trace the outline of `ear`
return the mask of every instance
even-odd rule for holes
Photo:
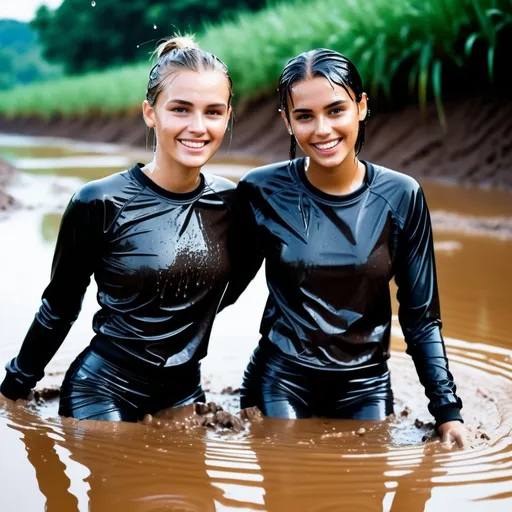
[[[142,106],[143,117],[146,124],[149,128],[155,128],[155,113],[154,109],[149,103],[147,100],[144,100]]]
[[[359,121],[363,121],[366,119],[368,111],[368,97],[367,95],[364,91],[362,94],[361,100],[358,104],[359,112]]]
[[[280,109],[280,113],[282,118],[283,118],[284,122],[289,133],[291,136],[293,133],[293,131],[291,126],[287,119],[285,111],[282,109]]]
[[[232,120],[233,111],[231,106],[230,106],[227,112],[227,116],[226,129],[228,129],[230,121]]]

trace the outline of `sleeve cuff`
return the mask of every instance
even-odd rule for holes
[[[435,421],[436,419],[435,427],[436,431],[439,426],[444,423],[451,421],[459,421],[462,423],[464,422],[460,412],[460,406],[456,404],[451,404],[440,407],[435,413]]]
[[[7,373],[0,387],[0,392],[7,398],[12,400],[16,400],[22,398],[26,398],[30,394],[31,388],[24,383],[20,381],[17,377],[9,373]]]

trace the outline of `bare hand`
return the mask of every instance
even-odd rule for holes
[[[469,430],[468,431],[464,424],[459,421],[449,421],[442,424],[438,427],[438,431],[441,438],[441,443],[446,448],[451,449],[454,444],[460,448],[466,449],[471,447]]]

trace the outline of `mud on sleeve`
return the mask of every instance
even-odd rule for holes
[[[429,410],[436,420],[436,427],[445,422],[455,420],[463,421],[460,412],[462,401],[456,396],[456,388],[453,377],[449,370],[445,347],[441,332],[441,324],[432,230],[429,211],[423,192],[419,186],[411,194],[410,203],[399,243],[397,260],[395,270],[395,279],[398,286],[397,298],[399,302],[399,319],[407,345],[407,353],[412,356],[418,375],[429,401]]]
[[[229,248],[231,263],[231,272],[228,286],[221,303],[219,310],[235,302],[255,276],[262,264],[264,257],[263,245],[261,241],[261,230],[256,221],[255,206],[251,197],[250,184],[242,180],[238,184],[232,208],[229,236]]]
[[[14,400],[27,397],[33,387],[44,375],[44,369],[59,348],[79,314],[85,292],[95,267],[102,232],[103,208],[102,201],[88,201],[86,195],[79,190],[72,198],[66,209],[62,219],[53,260],[50,282],[42,295],[42,303],[26,335],[18,355],[6,365],[7,374],[1,385],[0,390],[6,397]]]

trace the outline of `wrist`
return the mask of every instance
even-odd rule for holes
[[[26,384],[14,375],[8,372],[0,386],[0,393],[10,400],[25,399],[30,393],[31,387],[26,385]]]
[[[461,423],[464,423],[463,419],[460,412],[460,407],[455,404],[450,404],[442,407],[437,410],[435,416],[436,421],[435,426],[435,430],[438,431],[439,427],[444,424],[453,421],[457,421]]]

